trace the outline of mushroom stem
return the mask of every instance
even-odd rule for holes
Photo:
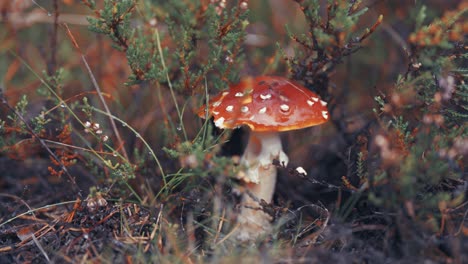
[[[254,239],[260,235],[267,233],[271,230],[271,216],[262,211],[259,203],[262,199],[267,203],[271,203],[276,183],[277,171],[276,166],[272,164],[274,159],[278,159],[282,163],[287,164],[288,160],[287,156],[282,150],[281,140],[277,132],[255,132],[251,131],[248,144],[240,163],[248,168],[240,177],[247,183],[245,187],[246,191],[243,196],[241,212],[238,217],[239,228],[237,236],[238,240],[246,241]]]

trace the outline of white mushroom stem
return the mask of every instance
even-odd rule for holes
[[[249,137],[249,141],[240,163],[247,168],[239,177],[246,182],[246,190],[243,195],[241,212],[238,217],[238,221],[239,227],[237,237],[239,240],[246,241],[254,239],[261,235],[271,231],[271,217],[262,211],[259,203],[262,199],[267,203],[271,203],[275,187],[277,174],[277,169],[272,160],[277,159],[286,166],[288,162],[288,158],[282,150],[282,145],[278,132],[251,132]]]

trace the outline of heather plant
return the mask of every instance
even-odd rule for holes
[[[380,178],[368,183],[371,189],[370,200],[390,211],[396,212],[400,221],[399,232],[417,248],[418,242],[417,233],[422,232],[428,234],[443,236],[455,235],[460,229],[454,227],[464,225],[457,220],[449,220],[452,214],[457,214],[466,199],[464,183],[464,164],[466,160],[466,110],[465,81],[463,60],[466,55],[463,51],[461,28],[464,22],[459,19],[467,13],[466,6],[461,4],[456,10],[447,11],[442,17],[426,22],[426,7],[422,6],[417,14],[414,32],[409,37],[410,46],[408,51],[409,61],[406,72],[398,77],[394,89],[384,98],[376,97],[380,110],[375,110],[381,130],[374,135],[373,142],[380,166],[372,169]],[[426,223],[411,232],[405,225],[410,218]],[[437,247],[434,243],[429,243],[418,247]],[[401,249],[403,255],[411,255],[410,250]],[[462,257],[454,252],[450,252],[457,260]],[[365,151],[364,155],[371,154]]]

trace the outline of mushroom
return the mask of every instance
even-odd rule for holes
[[[319,98],[319,96],[301,85],[282,77],[268,76],[260,76],[247,78],[211,99],[208,105],[200,108],[198,115],[203,118],[206,116],[206,108],[209,115],[214,117],[215,127],[232,129],[246,124],[250,129],[248,144],[241,159],[241,164],[247,169],[236,176],[244,182],[247,193],[243,194],[242,202],[243,206],[237,220],[239,225],[237,233],[237,238],[242,241],[252,240],[263,234],[268,233],[271,229],[271,217],[259,208],[262,200],[271,204],[275,186],[277,174],[277,167],[272,163],[275,159],[286,166],[288,162],[288,156],[283,152],[281,141],[278,132],[299,129],[322,124],[328,120],[329,114],[326,107],[327,103]]]

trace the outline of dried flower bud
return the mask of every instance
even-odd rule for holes
[[[402,105],[402,99],[400,95],[401,94],[396,93],[394,94],[392,94],[391,99],[392,103],[397,106],[398,106]]]
[[[155,18],[153,18],[149,20],[149,25],[153,27],[157,25],[157,19]]]
[[[453,92],[454,94],[455,88],[455,79],[452,75],[448,75],[447,77],[439,79],[439,85],[442,90],[442,99],[446,101],[451,99]]]
[[[423,123],[427,125],[431,124],[433,121],[432,115],[428,114],[427,114],[423,116]]]
[[[443,125],[444,121],[444,119],[442,115],[438,114],[433,116],[434,123],[438,126],[439,126]]]
[[[422,63],[418,62],[420,63],[413,63],[412,66],[414,69],[419,69],[422,65]]]
[[[194,154],[190,154],[188,155],[180,156],[179,161],[182,167],[195,168],[199,166],[199,163],[196,156]]]
[[[244,1],[240,3],[240,8],[244,10],[247,10],[248,8],[248,3],[245,1]]]
[[[104,207],[108,205],[106,204],[108,204],[106,199],[105,199],[100,195],[98,195],[97,200],[97,205],[100,207]]]
[[[436,103],[440,103],[442,100],[442,96],[440,92],[436,92],[434,95],[434,100]]]
[[[468,155],[468,140],[467,138],[463,138],[457,137],[456,139],[455,137],[453,148],[460,154],[464,156]]]
[[[89,200],[88,198],[87,204],[88,205],[86,205],[89,211],[92,212],[96,211],[97,207],[97,204],[95,200],[91,198]]]
[[[384,136],[379,134],[375,137],[375,141],[376,145],[380,147],[381,148],[388,148],[388,141]]]

